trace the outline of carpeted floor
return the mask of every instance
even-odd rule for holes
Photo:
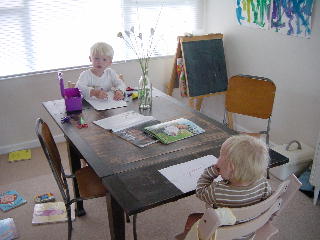
[[[61,240],[67,238],[67,223],[61,223],[33,226],[31,223],[34,204],[33,199],[34,195],[52,191],[58,200],[62,200],[46,160],[41,149],[37,149],[32,149],[32,159],[9,164],[7,160],[7,155],[0,156],[0,192],[4,192],[10,190],[15,190],[22,194],[26,199],[28,203],[4,213],[0,211],[0,219],[12,217],[16,224],[20,237],[19,239],[32,240],[44,239]],[[137,219],[138,239],[143,240],[168,240],[174,239],[174,236],[182,231],[187,216],[192,212],[200,212],[203,208],[203,203],[195,197],[192,196],[139,214]],[[299,191],[287,209],[283,212],[281,216],[275,219],[274,224],[281,231],[272,239],[277,240],[295,239],[300,240],[313,240],[320,239],[320,208],[319,203],[316,207],[312,203],[312,199],[303,194]],[[82,240],[87,239],[91,240],[110,239],[108,228],[107,214],[105,198],[99,198],[85,201],[84,205],[87,212],[86,216],[76,219],[74,223],[73,239]],[[60,153],[64,153],[62,157],[66,168],[68,164],[65,144],[59,144]],[[126,223],[126,239],[133,239],[132,232],[132,223]],[[274,187],[278,181],[273,177],[270,181]]]

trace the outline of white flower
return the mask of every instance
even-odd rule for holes
[[[153,28],[150,29],[150,35],[148,40],[147,36],[140,32],[139,34],[135,34],[135,30],[133,25],[130,30],[125,30],[124,33],[120,32],[117,35],[117,37],[122,38],[127,46],[128,47],[134,52],[138,59],[141,69],[143,75],[146,75],[148,72],[149,61],[151,56],[155,49],[154,43],[155,29]]]

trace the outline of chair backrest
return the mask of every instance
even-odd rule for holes
[[[231,208],[232,212],[237,220],[237,224],[229,226],[219,226],[221,223],[215,210],[211,208],[208,208],[202,218],[200,219],[198,227],[200,239],[205,240],[209,239],[215,232],[217,239],[222,240],[236,239],[242,236],[245,236],[251,233],[256,232],[264,227],[269,230],[270,228],[269,224],[274,216],[278,215],[293,197],[300,187],[301,183],[293,174],[284,181],[280,184],[275,192],[273,192],[271,196],[265,200],[261,202],[251,206],[240,208]],[[268,235],[273,234],[273,232],[264,231],[264,235],[263,239],[267,239]]]
[[[51,169],[60,191],[62,195],[64,201],[67,202],[70,200],[69,190],[68,185],[66,180],[66,176],[61,162],[61,158],[56,144],[54,140],[50,130],[47,124],[40,118],[39,117],[36,121],[36,123],[35,130],[41,144],[43,150],[48,161],[49,165]]]
[[[226,95],[226,99],[225,106],[228,112],[236,113],[250,116],[264,119],[268,119],[272,113],[274,99],[275,95],[276,87],[275,85],[270,79],[252,76],[246,75],[238,75],[230,78],[228,84]]]

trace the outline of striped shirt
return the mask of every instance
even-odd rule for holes
[[[267,198],[271,195],[271,188],[268,182],[265,177],[259,179],[247,186],[232,186],[229,182],[225,180],[218,182],[212,181],[219,176],[218,171],[214,165],[205,169],[203,173],[200,177],[197,183],[196,192],[196,196],[214,208],[227,207],[231,208],[248,206],[262,201]],[[253,239],[256,233],[253,233],[248,235],[237,238],[236,240],[244,240]]]
[[[267,198],[271,195],[271,188],[268,182],[265,177],[263,177],[250,184],[247,186],[232,186],[229,182],[224,180],[219,182],[212,181],[219,175],[217,170],[215,166],[210,166],[212,167],[208,167],[200,177],[197,183],[196,193],[197,197],[215,208],[222,207],[243,207],[255,204]]]

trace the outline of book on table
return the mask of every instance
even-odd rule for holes
[[[17,231],[16,226],[14,222],[13,218],[8,218],[0,220],[0,239],[3,240],[11,240],[15,239],[19,237],[19,235]]]
[[[159,141],[159,140],[149,135],[144,132],[144,128],[153,125],[160,123],[160,121],[156,120],[152,120],[124,129],[114,132],[114,134],[115,134],[125,140],[126,140],[139,147],[144,147]]]
[[[34,209],[32,221],[32,224],[36,224],[34,225],[40,224],[53,223],[64,222],[68,221],[66,208],[64,202],[49,202],[45,203],[35,204]],[[75,218],[75,208],[73,203],[71,206],[71,220],[73,221]]]
[[[17,191],[12,190],[2,193],[0,193],[0,209],[5,212],[9,210],[19,206],[26,203],[27,202],[22,195],[20,195]]]
[[[144,132],[144,128],[148,126],[155,125],[161,122],[157,120],[152,116],[145,116],[134,111],[129,111],[99,120],[92,122],[105,129],[110,130],[115,134],[125,140],[126,140],[139,147],[144,147],[149,145],[158,141],[158,140]]]
[[[205,132],[206,131],[193,122],[187,119],[181,118],[161,123],[151,126],[144,128],[145,132],[158,139],[162,142],[162,143],[167,144],[191,137]]]

